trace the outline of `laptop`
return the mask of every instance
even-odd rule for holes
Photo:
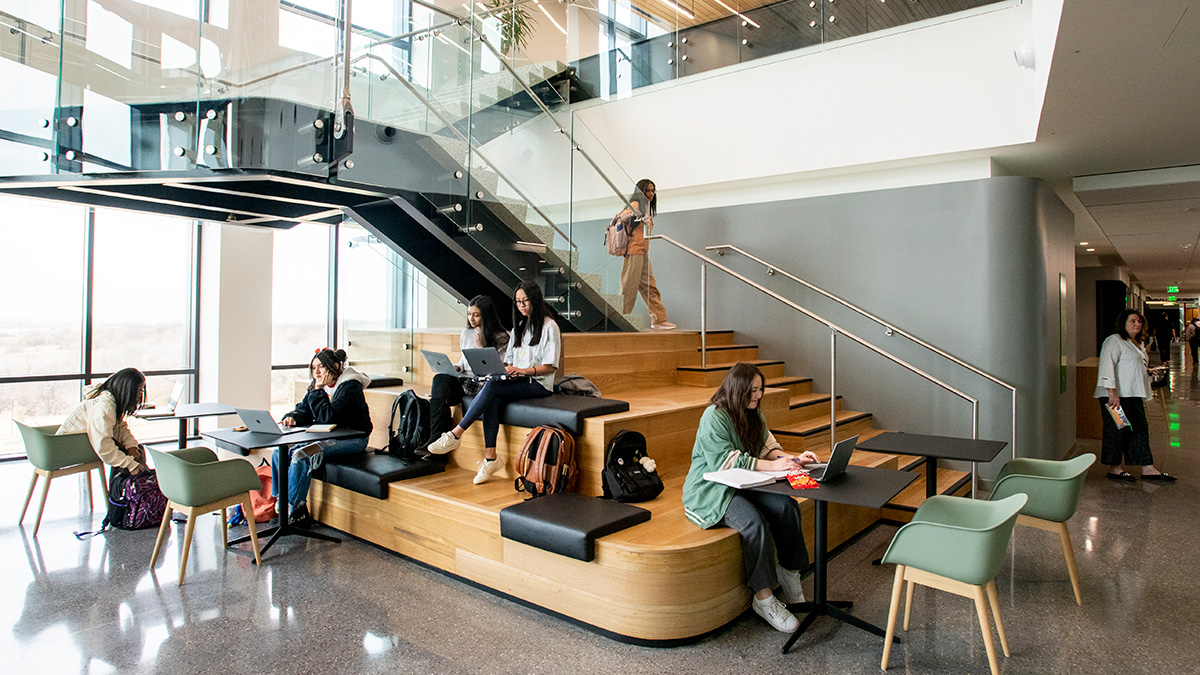
[[[845,473],[848,464],[859,437],[856,435],[836,443],[828,463],[812,463],[804,466],[810,476],[819,483],[827,482]]]
[[[153,406],[141,408],[137,411],[139,416],[173,416],[175,410],[182,396],[184,389],[184,383],[176,380],[166,406]]]
[[[463,354],[476,378],[489,378],[503,379],[508,377],[501,355],[496,348],[487,347],[483,348],[469,348],[463,350]]]
[[[248,431],[276,435],[282,435],[306,431],[308,427],[296,427],[284,428],[275,422],[269,411],[237,408],[236,412],[242,420]]]
[[[443,353],[422,349],[419,350],[434,371],[439,374],[445,374],[457,377],[462,375],[449,360],[448,356]]]

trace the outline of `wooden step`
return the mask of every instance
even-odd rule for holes
[[[734,336],[734,330],[708,330],[706,333],[706,340],[708,347],[733,344]],[[700,333],[696,330],[697,340]]]
[[[926,479],[924,467],[915,471],[919,477],[883,508],[883,518],[900,522],[909,522],[917,509],[926,499]],[[971,487],[971,473],[939,468],[937,472],[937,495],[969,496]]]
[[[709,365],[732,364],[739,362],[753,361],[759,359],[759,349],[757,345],[748,345],[730,344],[728,345],[708,346],[706,360]],[[701,362],[701,352],[698,346],[693,356],[685,365],[699,366]]]
[[[786,451],[797,452],[828,446],[830,421],[825,416],[790,424],[771,427],[772,432]],[[861,436],[863,432],[872,429],[872,413],[866,412],[839,410],[837,414],[837,431],[836,436],[838,440],[857,434]]]
[[[812,392],[812,378],[806,377],[797,377],[783,376],[785,377],[767,378],[765,385],[768,388],[779,388],[787,390],[790,395],[808,394]]]
[[[676,378],[676,383],[685,386],[706,387],[719,386],[723,381],[734,364],[729,362],[722,364],[710,364],[706,366],[682,366],[677,369]],[[785,362],[781,360],[767,360],[757,359],[744,362],[757,366],[763,373],[764,379],[777,378],[784,376]]]

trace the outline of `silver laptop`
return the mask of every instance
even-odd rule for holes
[[[508,377],[501,355],[496,348],[486,347],[484,348],[472,348],[464,349],[463,354],[476,378],[493,378],[502,379]]]
[[[184,383],[176,380],[166,406],[151,406],[138,409],[138,414],[142,416],[151,416],[155,415],[172,416],[182,397],[184,389]]]
[[[275,422],[269,411],[263,410],[235,408],[237,413],[249,431],[277,435],[281,435],[305,431],[308,427],[298,427],[284,428]]]
[[[442,353],[423,349],[419,350],[435,373],[451,375],[456,377],[462,375],[449,360],[448,356]]]
[[[819,483],[824,483],[841,475],[845,472],[859,436],[856,435],[836,443],[828,463],[812,463],[804,466],[810,476]]]

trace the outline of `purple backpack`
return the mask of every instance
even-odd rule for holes
[[[160,524],[168,501],[159,488],[155,470],[146,470],[136,475],[132,475],[126,470],[114,470],[110,482],[108,512],[103,526],[111,525],[117,528],[131,530],[155,527]]]

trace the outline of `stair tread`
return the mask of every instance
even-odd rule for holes
[[[776,434],[807,436],[829,428],[829,422],[827,418],[821,417],[787,425],[772,428],[772,432]],[[873,413],[855,411],[839,410],[836,414],[837,424],[841,425],[871,417]]]
[[[711,372],[730,369],[735,363],[726,363],[722,364],[711,364],[707,366],[681,366],[677,369],[683,371],[702,372]],[[760,367],[767,365],[778,365],[786,363],[782,360],[766,360],[761,359],[755,360],[741,361]]]
[[[915,510],[926,498],[926,487],[925,474],[922,470],[917,479],[886,504],[884,508],[897,508]],[[942,495],[957,493],[966,484],[970,482],[970,473],[948,469],[938,469],[937,474],[937,494]]]
[[[758,349],[759,345],[749,344],[730,344],[728,345],[710,345],[706,347],[706,351],[724,351],[750,349]],[[701,348],[697,346],[696,351],[700,352]]]
[[[792,384],[804,384],[812,381],[812,377],[802,377],[785,376],[774,378],[766,378],[765,387],[772,388],[782,388]]]
[[[806,406],[829,402],[830,398],[829,394],[812,393],[796,395],[789,398],[789,409],[795,409]],[[837,398],[842,401],[843,397],[840,394]]]

